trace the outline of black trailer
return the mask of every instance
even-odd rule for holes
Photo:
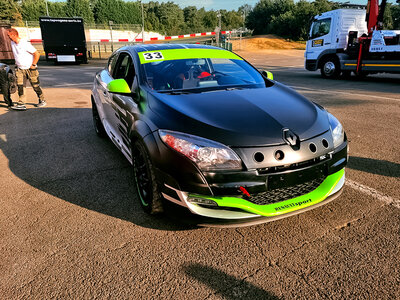
[[[87,48],[84,27],[84,23],[82,18],[63,18],[41,17],[39,19],[44,49],[47,61],[62,62],[66,62],[87,63]]]

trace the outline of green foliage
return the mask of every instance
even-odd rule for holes
[[[89,3],[89,0],[67,0],[66,11],[66,15],[69,17],[82,17],[87,24],[93,24],[94,22],[94,18],[92,10]]]
[[[38,21],[40,16],[43,16],[47,14],[46,9],[46,5],[45,0],[26,0],[22,2],[21,7],[22,14],[23,20],[28,21]]]
[[[20,12],[20,8],[16,0],[0,0],[0,20],[8,20],[14,23],[15,24],[20,25],[22,22],[22,17]]]
[[[391,8],[392,17],[393,23],[393,29],[398,30],[400,30],[400,4],[396,4],[398,5],[393,5]]]
[[[333,3],[326,0],[316,0],[313,2],[309,2],[305,0],[301,0],[295,3],[293,0],[260,0],[246,18],[246,25],[249,29],[253,29],[255,34],[266,34],[270,33],[279,35],[283,37],[299,40],[303,40],[307,39],[311,18],[316,15],[323,12],[335,9],[339,7],[338,3]]]

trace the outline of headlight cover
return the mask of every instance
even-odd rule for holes
[[[334,148],[335,148],[342,144],[344,140],[344,131],[343,127],[336,117],[335,118],[332,114],[328,113],[328,116],[331,130],[333,139]]]
[[[233,150],[223,144],[203,138],[183,133],[166,130],[159,130],[159,135],[162,141],[167,145],[190,159],[197,164],[200,169],[204,171],[223,170],[238,170],[242,169],[241,159],[238,156]]]

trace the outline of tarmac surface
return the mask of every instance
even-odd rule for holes
[[[151,217],[142,212],[135,193],[130,165],[109,140],[97,138],[93,128],[90,104],[90,90],[95,72],[105,65],[105,61],[93,61],[86,65],[54,65],[43,63],[39,64],[40,77],[48,104],[45,108],[34,108],[36,100],[32,89],[28,89],[28,111],[7,111],[4,102],[0,102],[0,269],[0,294],[2,299],[86,298],[143,299],[400,299],[400,87],[400,75],[374,75],[362,80],[325,80],[317,73],[304,70],[303,51],[280,51],[238,52],[258,68],[273,71],[276,80],[289,85],[310,99],[324,106],[342,122],[350,142],[350,160],[346,171],[347,181],[342,195],[331,203],[299,215],[260,225],[238,228],[209,228],[197,227],[169,217]]]

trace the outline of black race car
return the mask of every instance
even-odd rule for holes
[[[113,53],[106,68],[96,74],[92,91],[93,118],[97,135],[109,137],[132,164],[138,196],[143,209],[150,214],[161,213],[166,200],[187,208],[193,213],[219,221],[254,223],[273,220],[314,208],[330,201],[339,195],[344,183],[345,174],[344,169],[347,162],[347,139],[342,126],[338,120],[320,106],[308,100],[291,89],[273,80],[269,72],[260,72],[242,58],[232,52],[211,46],[166,44],[162,45],[140,45],[124,47]]]

